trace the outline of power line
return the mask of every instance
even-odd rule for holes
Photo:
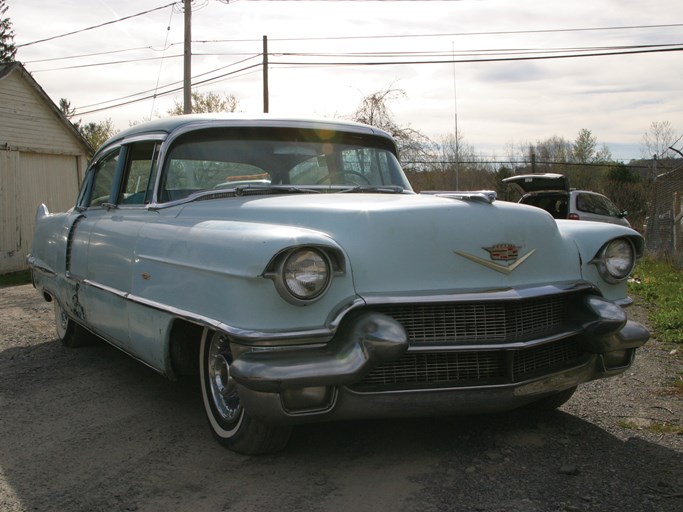
[[[662,48],[634,47],[637,49],[590,53],[532,56],[474,59],[456,59],[421,61],[393,61],[371,62],[312,62],[307,63],[275,62],[271,61],[271,65],[295,67],[334,67],[357,66],[404,65],[465,63],[540,60],[565,58],[594,57],[663,52],[683,51],[682,45]],[[183,89],[179,87],[160,93],[154,94],[104,107],[96,108],[82,112],[78,112],[78,115],[85,115],[142,101],[156,97],[167,95]],[[240,72],[260,67],[261,63],[248,66],[239,70],[221,75],[198,82],[194,82],[192,86],[203,85],[217,81],[228,76],[232,76]],[[235,63],[202,74],[206,75],[237,64]],[[105,104],[118,100],[114,99],[96,104],[79,108],[88,108],[92,106]],[[152,91],[146,91],[142,93],[136,93],[120,99],[138,96]],[[254,55],[239,62],[244,62],[260,55]],[[175,83],[161,87],[164,88],[175,85]]]
[[[548,29],[505,31],[490,31],[424,34],[375,35],[365,36],[307,37],[285,38],[269,38],[269,41],[308,41],[341,40],[376,39],[408,38],[421,37],[429,38],[436,37],[446,37],[508,35],[538,34],[551,33],[583,32],[602,31],[635,30],[660,28],[676,28],[683,27],[683,23],[676,24],[635,25],[625,26],[570,28]],[[220,40],[193,40],[193,43],[252,42],[256,42],[261,41],[256,39],[222,39]]]
[[[15,44],[16,48],[20,48],[61,38],[81,33],[106,26],[137,17],[173,6],[175,2],[159,7],[121,18],[70,32],[22,44]]]
[[[438,60],[361,62],[336,61],[322,62],[282,62],[272,61],[273,65],[288,66],[334,66],[412,64],[429,64],[495,62],[504,61],[605,56],[676,51],[683,49],[683,43],[668,43],[668,44],[600,46],[561,48],[518,48],[478,49],[458,52],[434,51],[408,52],[409,51],[383,52],[276,52],[270,54],[273,59],[280,57],[295,57],[308,58],[312,57],[361,58],[384,58],[399,59],[407,57],[430,59],[435,57]],[[168,56],[131,59],[31,70],[35,73],[133,63],[180,57],[184,54],[174,54]],[[194,52],[193,56],[228,56],[253,55],[253,53],[237,52]],[[456,55],[460,57],[474,57],[470,59],[455,59]],[[497,58],[487,58],[494,55],[505,56]],[[440,56],[451,57],[445,59]]]
[[[480,63],[503,62],[558,59],[588,57],[597,57],[653,53],[658,53],[679,51],[683,51],[683,45],[677,45],[672,47],[658,48],[654,49],[650,48],[627,50],[582,53],[528,56],[516,56],[492,58],[448,59],[412,61],[386,61],[362,62],[363,61],[352,62],[271,62],[272,65],[308,67],[327,66],[373,66],[396,65],[441,64],[464,63]]]
[[[683,27],[683,24],[656,24],[654,25],[642,25],[599,27],[549,29],[508,31],[470,32],[426,34],[371,35],[365,36],[302,37],[292,38],[269,38],[271,42],[284,41],[292,42],[301,41],[326,41],[371,39],[369,40],[415,38],[429,38],[488,35],[509,35],[600,31],[613,31],[622,30],[674,28]],[[30,61],[24,61],[24,65],[35,63],[112,54],[138,50],[165,51],[168,47],[184,44],[181,42],[174,42],[162,49],[156,49],[151,46],[140,47],[79,55],[75,55]],[[154,9],[91,27],[53,37],[27,43],[16,45],[18,47],[26,46],[78,33],[121,21],[169,7],[173,3]],[[243,42],[261,42],[261,39],[231,39],[201,40],[192,40],[192,44],[236,43]]]
[[[139,98],[104,107],[96,108],[86,111],[79,112],[77,108],[74,115],[86,115],[127,105],[155,98],[160,96],[164,96],[183,90],[182,86],[162,92],[149,95]],[[260,64],[254,64],[234,71],[227,73],[201,81],[193,83],[193,86],[197,86],[204,85],[218,81],[225,78],[260,66]]]
[[[75,108],[75,110],[92,108],[118,101],[126,100],[145,94],[153,93],[158,89],[150,89],[136,93],[129,94],[124,96],[104,101],[78,107]],[[191,78],[195,79],[209,75],[228,68],[242,64],[256,58],[260,58],[260,55],[252,55],[252,56],[212,70],[194,76]],[[184,82],[180,80],[167,84],[163,85],[157,88],[164,89],[176,86]],[[249,69],[255,66],[250,66],[242,69]],[[223,74],[215,78],[219,79],[223,77]],[[167,92],[160,93],[157,95],[163,95]],[[178,91],[175,88],[172,92]]]
[[[173,43],[164,48],[160,49],[156,49],[152,46],[146,46],[99,52],[59,57],[22,61],[23,65],[63,60],[67,60],[108,55],[123,53],[132,51],[149,50],[156,52],[162,52],[167,50],[171,46],[178,43]]]

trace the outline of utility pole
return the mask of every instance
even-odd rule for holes
[[[191,45],[191,4],[192,0],[184,0],[184,64],[183,97],[183,114],[192,114],[191,76],[191,60],[192,56]]]
[[[454,44],[452,41],[452,53],[453,57],[452,61],[453,81],[454,105],[454,124],[455,146],[455,190],[460,191],[459,183],[460,163],[459,140],[458,125],[457,102],[457,89],[456,84],[455,61]]]
[[[269,112],[269,95],[268,72],[268,48],[267,37],[265,34],[263,37],[263,110],[264,114]]]

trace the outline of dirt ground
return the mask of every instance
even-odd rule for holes
[[[106,344],[68,350],[55,340],[52,310],[29,285],[0,289],[0,512],[66,511],[330,511],[605,512],[683,512],[683,434],[683,398],[671,385],[683,372],[681,357],[653,339],[640,350],[634,367],[620,377],[585,384],[560,411],[545,414],[523,411],[497,416],[332,423],[297,427],[286,451],[273,455],[247,458],[222,449],[212,438],[204,419],[198,384],[190,382],[170,382]],[[628,312],[642,321],[645,310],[637,305]]]

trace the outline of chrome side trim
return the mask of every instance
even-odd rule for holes
[[[246,330],[229,325],[210,317],[148,299],[99,283],[86,279],[80,279],[75,276],[67,276],[72,279],[130,301],[212,329],[223,331],[232,337],[236,343],[261,344],[265,346],[286,342],[303,345],[329,342],[335,335],[343,317],[352,310],[366,305],[370,306],[383,304],[420,303],[424,304],[446,302],[481,301],[524,299],[548,295],[554,295],[595,289],[591,284],[584,281],[569,282],[543,286],[513,289],[471,291],[464,293],[427,296],[385,296],[355,297],[347,303],[343,304],[328,317],[325,328],[284,332],[274,332]],[[448,350],[467,350],[472,348],[465,346],[459,347],[449,346]],[[573,331],[558,334],[557,339],[573,335]],[[539,344],[554,340],[557,337],[539,339]],[[485,346],[494,351],[498,345]],[[516,345],[506,345],[505,348],[517,348]],[[433,350],[444,350],[444,347],[438,347]],[[424,351],[426,346],[418,349]],[[477,349],[483,348],[480,344]]]
[[[156,310],[165,312],[182,319],[216,330],[222,331],[234,338],[236,342],[247,342],[252,343],[256,342],[295,341],[301,344],[316,343],[324,343],[332,339],[341,319],[347,311],[364,303],[357,299],[340,309],[328,328],[294,331],[284,333],[246,330],[234,327],[209,317],[182,309],[164,304],[151,300],[98,283],[85,279],[83,284],[96,288],[124,299]]]

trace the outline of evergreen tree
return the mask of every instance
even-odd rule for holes
[[[17,51],[14,42],[14,32],[12,28],[11,20],[7,17],[5,15],[9,7],[5,4],[5,0],[0,0],[0,63],[5,63],[14,62]]]

